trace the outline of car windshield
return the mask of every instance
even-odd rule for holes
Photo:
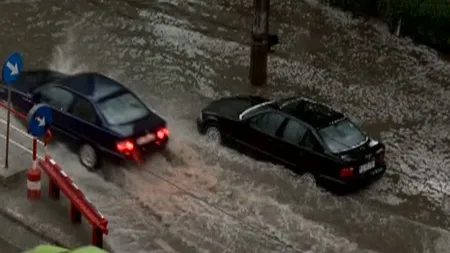
[[[367,137],[364,133],[349,120],[341,120],[323,129],[319,130],[319,134],[322,139],[329,149],[334,153],[340,153],[360,145],[366,141]]]
[[[148,108],[133,94],[129,92],[125,93],[122,93],[117,96],[112,97],[100,102],[99,105],[100,110],[103,114],[107,122],[112,125],[119,125],[129,123],[137,120],[142,118],[146,116],[150,113]]]

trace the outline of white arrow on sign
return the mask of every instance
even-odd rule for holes
[[[45,117],[39,118],[40,117],[36,117],[36,119],[39,123],[38,124],[39,127],[41,127],[45,126]]]
[[[14,64],[14,65],[10,62],[8,61],[6,65],[10,70],[11,72],[10,76],[11,75],[15,75],[19,74],[19,71],[17,63]]]

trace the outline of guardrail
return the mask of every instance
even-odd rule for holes
[[[50,197],[56,200],[60,198],[60,192],[63,192],[70,201],[70,219],[73,224],[77,224],[81,223],[81,215],[83,215],[89,222],[92,226],[92,245],[102,248],[103,246],[103,234],[108,234],[108,221],[94,206],[84,195],[79,188],[67,175],[55,161],[47,155],[44,160],[38,160],[39,167],[45,171],[49,178],[49,197]]]
[[[8,107],[7,103],[6,103],[2,101],[0,101],[0,107],[3,107],[5,109],[10,111],[10,112],[24,120],[26,120],[26,115],[20,112],[19,112],[12,108],[8,108]]]
[[[33,159],[33,163],[27,174],[28,178],[27,187],[27,194],[29,199],[39,199],[41,194],[41,169],[46,173],[49,179],[49,197],[56,200],[60,198],[60,192],[63,192],[66,197],[70,200],[70,219],[73,224],[80,224],[82,215],[88,220],[92,227],[92,240],[91,244],[103,249],[103,235],[108,235],[108,221],[95,207],[87,198],[78,187],[52,158],[48,155],[47,148],[47,144],[51,135],[50,131],[46,134],[44,142],[45,150],[45,158],[37,160],[36,148],[38,140],[34,138],[18,128],[14,127],[23,134],[30,137],[32,140],[33,150],[32,155]],[[25,121],[27,116],[7,106],[3,101],[0,101],[0,107],[4,108]]]

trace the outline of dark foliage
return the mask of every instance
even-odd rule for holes
[[[362,16],[379,18],[387,23],[392,32],[395,31],[399,20],[401,19],[401,35],[410,37],[419,43],[428,45],[437,49],[443,52],[450,52],[450,0],[324,0],[324,2],[346,11],[350,11],[357,16]]]

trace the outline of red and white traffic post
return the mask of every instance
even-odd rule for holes
[[[37,166],[37,139],[33,137],[32,158],[32,165],[30,169],[28,169],[27,176],[27,195],[28,199],[39,199],[41,195],[41,171]]]
[[[38,142],[37,138],[33,138],[32,143],[32,164],[31,168],[27,171],[27,193],[28,199],[39,199],[41,195],[41,171],[38,167],[37,150],[37,146]],[[47,130],[45,134],[44,139],[45,157],[48,157],[48,144],[52,137],[51,131]]]
[[[52,138],[53,137],[51,131],[48,129],[46,132],[45,136],[44,137],[44,144],[45,156],[46,158],[49,154],[48,153],[48,144]]]

